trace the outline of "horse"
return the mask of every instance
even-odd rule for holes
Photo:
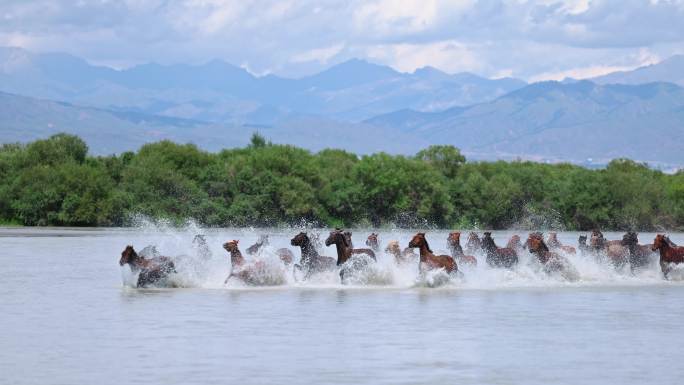
[[[278,248],[275,253],[279,258],[285,265],[285,266],[289,266],[293,262],[294,258],[294,254],[293,253],[290,249],[286,248]]]
[[[522,244],[520,236],[516,234],[515,234],[513,235],[512,235],[505,248],[509,248],[515,250],[517,254],[523,250],[523,244]]]
[[[458,272],[458,268],[454,258],[446,255],[434,255],[428,244],[424,233],[416,233],[407,246],[411,248],[419,248],[420,256],[419,269],[422,274],[425,270],[439,269],[443,269],[449,274]]]
[[[547,242],[548,247],[552,250],[560,250],[568,254],[576,254],[576,250],[575,247],[562,245],[560,241],[558,240],[556,232],[550,232],[548,237]]]
[[[629,250],[622,245],[622,241],[616,240],[612,241],[606,240],[600,230],[593,230],[590,242],[590,250],[596,255],[606,255],[616,268],[625,265],[628,261]]]
[[[546,243],[544,242],[542,233],[538,232],[534,232],[529,234],[528,238],[525,244],[525,248],[529,250],[531,254],[535,255],[544,268],[544,271],[548,274],[555,272],[560,272],[568,278],[569,278],[568,273],[573,272],[575,278],[577,274],[571,266],[568,260],[559,254],[553,251],[550,251]]]
[[[482,249],[485,253],[487,263],[492,267],[500,267],[511,268],[518,263],[518,259],[516,251],[511,248],[500,248],[496,246],[494,240],[491,236],[491,232],[485,232],[481,244]]]
[[[228,282],[231,277],[236,277],[245,283],[251,285],[276,285],[284,283],[284,279],[273,280],[269,273],[267,265],[262,261],[257,261],[248,265],[245,259],[239,249],[238,245],[239,241],[237,240],[233,240],[228,242],[224,243],[223,248],[230,253],[232,270],[228,277],[225,279],[224,284]]]
[[[378,238],[378,234],[376,233],[371,233],[367,238],[365,244],[371,248],[376,253],[380,251],[380,248]]]
[[[256,255],[259,251],[263,247],[268,245],[269,243],[268,235],[260,235],[257,241],[252,245],[247,248],[246,251],[248,255]]]
[[[578,248],[583,256],[591,253],[591,249],[590,248],[587,244],[587,236],[585,235],[580,235],[578,238]]]
[[[395,262],[399,265],[401,265],[412,261],[416,256],[412,248],[406,248],[402,251],[398,241],[394,240],[388,242],[385,252],[390,254],[394,256]]]
[[[334,258],[319,255],[318,251],[308,236],[306,232],[301,232],[291,239],[291,246],[299,246],[301,250],[301,256],[299,264],[295,264],[294,268],[301,271],[304,271],[304,277],[305,279],[309,278],[312,274],[321,272],[330,271],[335,268],[336,262]]]
[[[121,254],[121,257],[119,262],[120,266],[128,264],[133,272],[139,272],[136,287],[145,287],[159,283],[163,283],[170,273],[176,273],[174,262],[169,257],[159,256],[148,259],[138,255],[132,246],[128,245]]]
[[[470,232],[468,236],[468,239],[465,247],[465,251],[468,255],[472,255],[481,251],[481,241],[478,235],[474,232]]]
[[[649,257],[656,252],[651,249],[653,245],[638,245],[638,233],[630,231],[625,234],[621,244],[627,248],[629,252],[629,262],[632,270],[647,265],[649,261]]]
[[[680,264],[684,263],[684,247],[672,246],[673,243],[665,235],[659,234],[655,238],[651,250],[655,252],[655,251],[659,250],[660,254],[660,265],[664,276],[667,280],[669,274],[672,269],[671,264]]]
[[[374,261],[376,261],[375,253],[370,249],[352,249],[346,234],[340,230],[335,230],[330,232],[329,236],[325,241],[325,245],[328,246],[335,244],[337,252],[337,266],[341,266],[348,262],[354,254],[364,254]],[[351,269],[356,270],[363,268],[367,266],[367,259],[363,262],[354,261],[353,265],[348,268],[342,268],[340,271],[340,278],[344,281],[345,272]]]
[[[206,240],[205,236],[201,234],[198,234],[193,237],[192,244],[196,251],[198,257],[205,259],[209,259],[212,257],[212,253],[210,249]]]
[[[462,248],[460,244],[460,232],[450,232],[447,238],[447,244],[450,250],[452,258],[459,263],[468,265],[477,266],[477,260],[474,256],[470,255],[465,255]]]

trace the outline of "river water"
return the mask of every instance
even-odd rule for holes
[[[374,384],[678,384],[684,382],[684,274],[673,274],[673,281],[663,281],[655,262],[635,275],[587,257],[568,256],[580,276],[573,282],[544,274],[525,255],[516,271],[491,270],[482,263],[475,269],[464,269],[464,277],[438,286],[431,276],[420,278],[415,265],[397,269],[388,255],[380,254],[373,270],[350,285],[341,285],[336,274],[322,275],[304,283],[294,281],[291,271],[284,271],[285,285],[256,288],[232,281],[222,284],[230,269],[227,255],[220,245],[228,239],[239,239],[243,251],[262,233],[269,233],[271,244],[257,259],[278,265],[272,250],[286,246],[299,229],[281,230],[170,228],[144,226],[131,229],[0,229],[2,248],[0,283],[0,384],[292,384],[297,383]],[[130,243],[138,249],[153,243],[164,255],[194,255],[191,239],[200,232],[205,234],[213,256],[199,271],[195,265],[179,263],[175,289],[134,289],[130,270],[117,264],[123,248]],[[395,238],[405,248],[412,231],[380,231],[381,244]],[[427,236],[435,252],[446,249],[446,232],[428,231]],[[559,233],[560,241],[576,247],[578,233]],[[494,232],[494,238],[501,247],[513,232]],[[368,231],[355,230],[355,247],[361,247]],[[673,241],[684,245],[684,234],[670,234]],[[639,235],[642,243],[653,241],[653,233]],[[606,233],[608,239],[619,239],[622,234]],[[335,256],[334,248],[323,248],[326,255]]]

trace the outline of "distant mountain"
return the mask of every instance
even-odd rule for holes
[[[432,68],[420,69],[411,74],[397,72],[389,67],[354,59],[339,64],[317,74],[299,79],[287,79],[272,75],[256,77],[239,67],[217,60],[200,65],[178,65],[144,64],[120,71],[105,67],[91,65],[79,58],[65,54],[35,54],[19,48],[0,48],[0,91],[32,97],[63,101],[79,105],[189,119],[201,120],[224,124],[271,124],[307,116],[351,122],[363,120],[373,116],[403,108],[431,111],[487,101],[524,86],[525,82],[515,79],[488,79],[465,73],[450,75]]]
[[[614,72],[609,74],[591,79],[593,81],[600,84],[641,84],[655,82],[668,82],[684,86],[684,55],[675,55],[659,63],[647,66],[641,67],[631,71]]]
[[[381,151],[412,154],[428,144],[422,140],[415,141],[412,137],[393,133],[391,129],[378,128],[362,124],[341,123],[314,117],[303,116],[286,120],[276,126],[219,124],[126,111],[118,111],[72,105],[68,103],[37,99],[0,92],[0,143],[27,142],[61,132],[66,132],[80,136],[87,142],[93,154],[103,155],[135,150],[146,143],[167,139],[182,143],[194,143],[203,148],[212,151],[246,145],[253,133],[258,131],[276,143],[291,144],[317,151],[326,148],[341,148],[363,154]]]
[[[536,159],[570,160],[581,162],[588,158],[603,160],[624,157],[645,161],[684,165],[684,88],[668,83],[653,83],[641,85],[598,85],[586,80],[573,83],[545,82],[533,84],[512,92],[493,101],[464,108],[456,108],[437,113],[418,112],[403,110],[369,119],[366,123],[385,128],[391,127],[400,132],[411,134],[433,143],[450,143],[469,153],[490,158],[513,157],[517,156]]]

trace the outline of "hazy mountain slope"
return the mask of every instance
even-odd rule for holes
[[[489,154],[493,157],[504,155],[516,155],[581,161],[587,158],[602,159],[625,157],[642,160],[684,164],[684,89],[672,84],[656,83],[635,86],[621,85],[599,85],[586,81],[568,84],[546,82],[534,84],[506,95],[494,101],[462,109],[454,109],[439,113],[413,113],[402,111],[373,118],[366,123],[384,127],[393,127],[399,131],[412,133],[429,141],[451,143],[467,151]]]
[[[430,111],[488,101],[525,85],[522,81],[515,79],[487,79],[470,74],[449,75],[432,68],[425,68],[410,74],[400,73],[388,67],[356,59],[341,63],[317,74],[299,79],[287,79],[276,76],[255,77],[243,69],[218,60],[199,65],[174,65],[146,64],[119,71],[104,67],[93,66],[81,59],[65,54],[36,54],[17,48],[0,48],[0,91],[109,109],[126,110],[227,124],[257,123],[271,124],[305,115],[312,115],[346,121],[359,121],[375,115],[405,108]]]
[[[593,78],[592,81],[601,84],[640,84],[654,82],[669,82],[684,86],[684,55],[675,55],[659,63],[643,67],[630,71],[623,71],[611,73],[600,77]]]

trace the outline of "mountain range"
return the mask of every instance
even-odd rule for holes
[[[530,159],[542,161],[605,162],[621,156],[657,164],[684,166],[684,56],[676,56],[654,65],[580,81],[526,83],[514,78],[490,79],[468,73],[448,74],[427,66],[409,74],[354,58],[313,75],[293,80],[272,75],[257,77],[237,66],[218,60],[199,65],[175,65],[145,64],[122,70],[92,65],[82,59],[64,53],[38,54],[17,48],[0,48],[0,141],[29,141],[57,132],[72,132],[85,138],[94,153],[104,154],[134,149],[147,142],[166,138],[181,142],[193,142],[209,150],[245,145],[255,130],[277,143],[289,143],[316,150],[328,147],[340,147],[360,153],[382,151],[411,154],[430,144],[452,144],[462,149],[469,159]]]

